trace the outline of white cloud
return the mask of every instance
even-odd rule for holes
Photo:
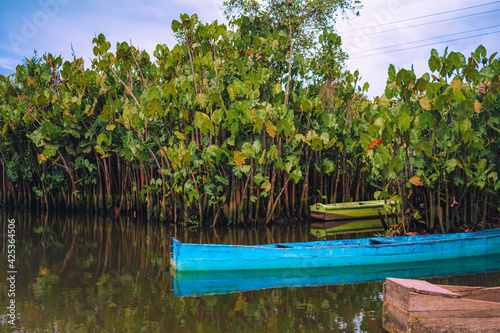
[[[16,66],[19,64],[18,60],[10,58],[0,57],[0,69],[3,73],[6,69],[6,71],[14,71]]]
[[[18,18],[10,25],[0,30],[4,37],[0,37],[0,56],[16,57],[20,59],[32,56],[34,48],[40,54],[49,53],[57,55],[61,54],[66,59],[71,58],[71,44],[77,55],[87,59],[93,57],[92,38],[102,32],[113,47],[118,42],[132,42],[134,46],[144,49],[152,55],[157,44],[165,43],[171,47],[176,43],[171,30],[171,20],[178,19],[181,13],[197,14],[202,22],[213,22],[216,18],[220,22],[224,20],[220,4],[221,0],[200,1],[190,0],[140,0],[104,1],[90,0],[84,4],[74,1],[63,1],[64,5],[59,5],[49,13],[36,3],[24,11],[24,16]],[[9,34],[15,38],[15,43],[10,42]],[[13,5],[12,13],[20,10]],[[47,0],[58,4],[60,0]],[[36,23],[37,18],[44,18]]]

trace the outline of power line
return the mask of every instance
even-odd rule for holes
[[[485,27],[461,32],[444,35],[439,36],[420,40],[409,42],[397,44],[386,46],[376,48],[368,50],[350,53],[350,55],[352,55],[369,52],[375,51],[380,49],[384,49],[396,47],[413,44],[431,40],[458,35],[472,32],[484,30],[493,28],[500,27],[500,25],[495,25],[493,26]]]
[[[488,3],[472,6],[453,10],[447,11],[431,14],[415,17],[397,21],[386,23],[370,26],[362,28],[355,29],[339,32],[340,33],[347,33],[377,27],[393,24],[405,22],[419,19],[424,18],[435,16],[452,13],[475,8],[486,6],[498,3],[500,3],[500,1],[496,1]]]
[[[396,50],[392,50],[384,52],[375,53],[363,55],[355,57],[349,58],[349,60],[363,58],[365,57],[378,55],[397,52],[413,49],[423,47],[435,45],[440,44],[447,43],[455,41],[467,39],[484,36],[493,34],[498,33],[500,33],[500,30],[498,31],[471,36],[444,41],[426,44],[418,46],[410,47]]]
[[[400,30],[422,26],[432,24],[438,23],[465,18],[466,18],[479,15],[491,13],[500,11],[500,9],[496,9],[494,10],[471,14],[463,16],[455,17],[441,20],[424,23],[398,28],[376,32],[370,33],[366,33],[362,35],[355,36],[342,38],[344,40],[351,39],[363,36],[368,36],[377,34],[382,33],[390,32]]]

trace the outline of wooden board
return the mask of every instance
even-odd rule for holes
[[[439,287],[441,287],[468,299],[485,301],[496,302],[500,302],[500,287],[489,288],[479,287],[474,287],[452,286],[443,286],[445,285]]]
[[[469,287],[434,285],[425,281],[416,280],[387,278],[384,287],[383,323],[386,330],[390,332],[491,332],[500,332],[500,288]]]
[[[444,288],[430,283],[426,281],[419,280],[407,279],[388,278],[387,280],[389,283],[393,283],[401,286],[411,292],[420,294],[429,295],[439,296],[453,298],[460,298],[461,296]]]

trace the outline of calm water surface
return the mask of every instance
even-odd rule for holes
[[[192,297],[174,297],[174,284],[169,265],[169,239],[173,236],[184,242],[242,244],[260,244],[311,240],[316,239],[308,224],[249,229],[218,229],[206,228],[192,231],[166,226],[156,226],[137,219],[92,217],[83,215],[3,213],[0,234],[8,235],[8,219],[16,219],[16,267],[15,297],[10,297],[6,273],[9,269],[5,236],[0,239],[0,331],[61,332],[315,332],[321,331],[354,332],[382,332],[382,282],[348,284],[313,287],[285,287],[263,290],[235,292],[229,294]],[[500,286],[500,273],[495,272],[427,279],[433,282],[449,284]],[[17,316],[14,329],[8,324],[7,307],[11,299],[15,299]],[[363,237],[367,234],[350,234],[344,237]]]

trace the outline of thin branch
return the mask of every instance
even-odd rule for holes
[[[151,154],[151,155],[154,159],[155,160],[157,165],[160,170],[161,168],[161,166],[158,160],[153,152],[149,147],[148,150]]]
[[[190,46],[190,40],[187,36],[186,39],[186,44],[188,48],[188,53],[190,61],[193,78],[195,93],[196,94],[198,93],[196,81],[196,77],[194,69],[193,60],[193,56],[191,52],[192,50]]]
[[[17,96],[18,94],[18,99],[20,104],[31,117],[40,125],[42,125],[42,123],[30,112],[32,111],[30,111],[23,105],[21,97],[19,93],[19,92],[16,91]]]
[[[285,100],[284,104],[287,105],[288,105],[289,97],[289,92],[291,80],[292,59],[293,49],[292,29],[291,22],[291,18],[290,9],[289,12],[289,28],[290,44],[290,48],[289,65],[289,69],[287,86],[286,91]]]
[[[145,79],[143,75],[142,71],[136,59],[134,52],[134,48],[131,48],[131,53],[134,61],[137,67],[142,81],[147,90],[149,89]],[[132,41],[130,41],[131,46],[132,45]],[[141,53],[142,55],[142,50]]]
[[[136,104],[139,108],[141,111],[142,109],[139,103],[136,98],[133,94],[129,88],[121,79],[117,74],[112,67],[113,66],[109,66],[109,68],[117,79],[120,81],[127,91],[131,96],[134,100]]]
[[[266,223],[267,224],[270,220],[272,216],[273,215],[278,202],[285,189],[287,188],[287,185],[290,179],[290,177],[288,177],[281,191],[277,197],[273,205],[270,213],[267,218]]]

